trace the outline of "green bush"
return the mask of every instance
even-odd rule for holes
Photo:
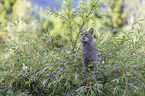
[[[104,38],[105,32],[98,36],[97,47],[98,45],[99,56],[102,61],[99,68],[94,72],[90,72],[86,71],[82,65],[81,58],[81,52],[79,48],[77,48],[76,52],[72,53],[70,48],[65,47],[60,50],[59,48],[55,47],[55,42],[51,41],[51,37],[47,34],[43,34],[38,38],[34,40],[28,37],[24,37],[27,44],[19,44],[10,42],[8,43],[9,45],[6,51],[11,51],[11,55],[7,58],[1,60],[1,68],[0,93],[3,95],[90,95],[94,96],[99,95],[145,95],[145,89],[144,85],[145,81],[145,66],[144,59],[145,61],[144,52],[144,40],[143,35],[139,35],[136,37],[136,41],[134,41],[134,37],[136,34],[132,32],[124,32],[124,35],[117,35],[107,38],[105,41]],[[54,45],[54,49],[52,49],[50,45]]]

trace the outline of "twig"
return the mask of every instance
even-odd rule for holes
[[[125,75],[123,68],[122,70],[125,81],[126,85],[125,89],[127,89],[128,85]]]
[[[144,58],[145,58],[145,56],[143,54],[136,52],[134,53],[138,55],[139,55]]]
[[[100,1],[98,0],[97,1],[92,7],[90,11],[86,17],[84,21],[83,19],[83,22],[80,28],[84,28],[83,27],[88,18],[92,13],[92,12],[98,3]],[[75,40],[72,50],[74,51],[75,46],[76,48],[76,43],[77,43],[80,32],[79,32],[76,37]]]

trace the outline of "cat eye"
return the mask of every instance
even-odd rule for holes
[[[83,36],[83,34],[80,35]]]

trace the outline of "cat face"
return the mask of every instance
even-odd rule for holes
[[[93,28],[89,28],[91,29],[88,31],[82,31],[84,30],[80,29],[80,40],[83,42],[88,42],[88,43],[92,41],[93,39]]]

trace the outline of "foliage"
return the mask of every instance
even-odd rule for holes
[[[6,35],[3,30],[5,26],[6,26],[8,21],[9,21],[9,16],[10,18],[9,14],[12,13],[12,8],[14,4],[16,1],[17,0],[1,0],[0,3],[0,46],[1,50],[0,48],[0,53],[3,53],[3,49],[6,47],[5,42],[5,35]]]
[[[127,10],[124,10],[127,8],[125,0],[101,0],[99,4],[100,8],[102,12],[101,13],[95,12],[94,11],[95,18],[94,20],[100,23],[101,23],[100,28],[102,28],[102,30],[108,31],[112,33],[112,34],[116,34],[118,32],[123,29],[124,26],[128,23],[127,21],[127,17],[128,13]]]
[[[33,29],[36,29],[36,27],[31,28],[33,23],[33,27],[35,23],[36,25],[36,20],[33,20],[31,24],[27,25],[28,21],[29,17],[30,19],[31,7],[31,3],[29,2],[27,2],[23,0],[4,0],[6,1],[1,1],[2,6],[0,10],[1,11],[3,12],[1,13],[0,14],[1,18],[0,23],[0,36],[1,40],[0,45],[2,49],[5,49],[7,45],[6,45],[5,41],[6,43],[9,36],[11,39],[9,40],[14,40],[14,38],[16,42],[18,42],[18,38],[21,34],[25,34],[25,32],[23,32],[28,30],[35,31]],[[0,50],[2,54],[3,52],[5,52]],[[23,22],[25,21],[27,20],[27,22]],[[32,33],[34,34],[36,32]],[[33,17],[32,15],[31,17]]]
[[[9,57],[4,59],[0,61],[1,63],[1,68],[0,93],[3,95],[93,95],[91,96],[100,95],[145,95],[145,81],[144,69],[145,65],[144,61],[145,59],[143,52],[145,51],[143,45],[145,42],[144,38],[145,34],[137,32],[137,34],[134,32],[135,28],[127,32],[125,32],[121,35],[117,35],[107,38],[107,40],[104,40],[104,36],[107,34],[102,33],[98,36],[98,40],[97,45],[98,45],[99,57],[102,58],[102,63],[100,64],[100,68],[96,69],[96,71],[86,71],[81,62],[80,50],[78,48],[75,53],[72,53],[71,50],[64,47],[60,52],[59,48],[55,47],[55,44],[51,38],[51,36],[47,34],[42,34],[39,38],[33,39],[29,36],[25,37],[19,37],[27,44],[19,44],[16,42],[10,41],[8,42],[9,46],[8,46],[6,51],[11,53]],[[55,49],[51,49],[51,45],[53,45]],[[54,50],[51,53],[49,49]]]
[[[85,2],[81,2],[79,7],[74,10],[73,4],[71,0],[65,0],[63,3],[63,5],[61,9],[61,10],[58,11],[58,12],[53,9],[48,8],[48,14],[50,15],[54,15],[56,17],[60,17],[58,18],[62,19],[66,26],[67,30],[66,34],[69,39],[72,51],[74,51],[75,48],[78,40],[79,34],[79,28],[83,28],[85,24],[89,21],[89,19],[93,17],[94,16],[91,16],[93,12],[97,7],[97,5],[99,1],[99,0],[96,1],[94,0],[89,4],[91,5],[86,6]],[[87,6],[91,6],[91,8],[89,7]]]
[[[145,2],[140,2],[143,0],[139,0],[132,2],[131,1],[133,0],[128,0],[126,1],[125,2],[126,6],[129,6],[127,7],[126,8],[128,15],[127,17],[128,23],[132,24],[139,20],[140,19],[141,19],[145,18],[145,12],[141,10],[144,10],[145,8]]]
[[[45,32],[42,30],[48,27],[39,26],[38,22],[29,20],[29,18],[25,18],[17,19],[13,21],[6,26],[6,31],[8,32],[7,39],[3,44],[7,46],[3,51],[5,54],[0,55],[0,90],[0,94],[4,96],[7,95],[35,95],[33,96],[42,95],[47,96],[64,95],[69,96],[73,95],[84,96],[88,95],[89,96],[112,96],[129,95],[143,96],[145,93],[145,55],[144,57],[145,49],[145,41],[144,24],[144,20],[140,20],[135,23],[130,30],[125,30],[116,34],[111,36],[107,34],[103,31],[97,30],[99,31],[94,30],[95,35],[95,40],[97,45],[99,56],[102,61],[98,68],[94,71],[89,71],[82,65],[80,48],[77,44],[79,45],[78,32],[79,28],[87,29],[94,25],[90,23],[92,23],[94,15],[89,12],[94,10],[86,7],[91,6],[95,3],[90,3],[86,6],[85,2],[80,3],[83,4],[75,10],[70,6],[67,5],[71,4],[67,0],[64,3],[63,9],[58,12],[50,9],[50,14],[57,16],[62,19],[57,19],[52,16],[52,22],[54,23],[53,28]],[[58,34],[64,34],[64,37],[68,38],[67,41],[72,43],[60,47],[61,43],[62,43]],[[70,21],[65,21],[65,18],[70,19]],[[70,8],[69,13],[66,8]],[[94,1],[90,0],[90,2],[97,2],[94,0]],[[63,30],[67,30],[65,32],[61,33]],[[72,35],[73,39],[68,36]],[[51,32],[58,30],[58,32]],[[95,6],[94,8],[99,8]],[[73,47],[74,49],[72,53]]]
[[[16,1],[17,0],[5,0],[3,1],[4,0],[0,1],[0,13],[1,11],[0,16],[0,27],[2,27],[6,25],[9,19],[9,18],[8,14],[12,13],[12,8],[14,4]]]
[[[109,21],[111,22],[104,22],[106,23],[104,25],[108,28],[106,29],[111,30],[112,33],[115,34],[121,30],[123,26],[125,26],[127,23],[127,12],[125,10],[126,6],[124,2],[126,1],[124,0],[114,0],[112,1],[107,1],[107,7],[108,5],[107,12],[109,14],[106,14],[105,18],[106,16],[106,21],[108,20]]]

